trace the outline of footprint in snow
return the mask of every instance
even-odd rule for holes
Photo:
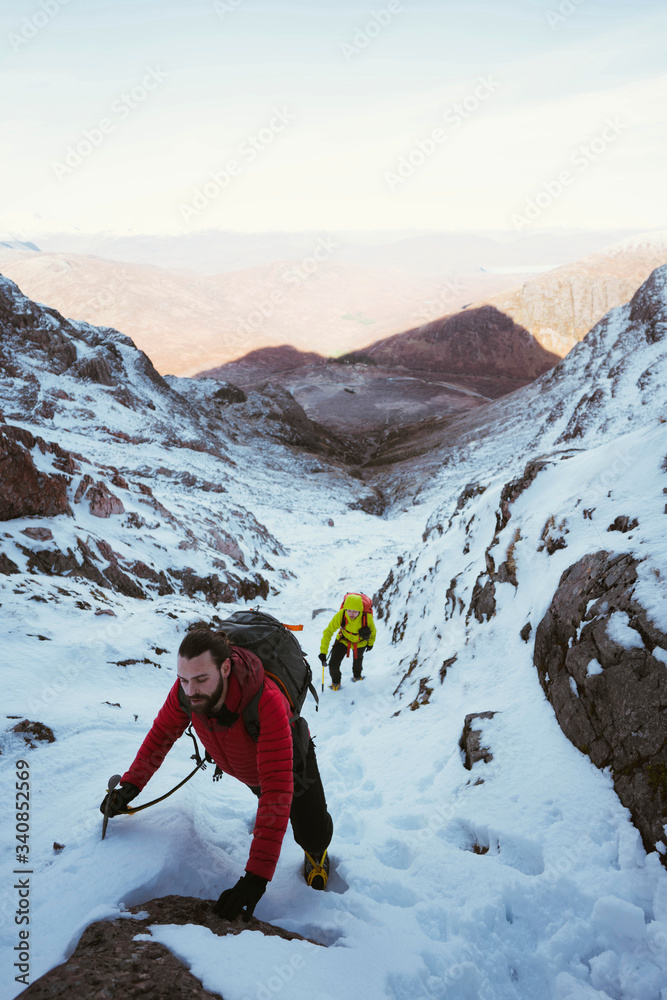
[[[416,918],[419,925],[424,934],[432,940],[438,942],[443,942],[447,941],[447,911],[440,907],[436,906],[418,906],[416,909]]]
[[[412,908],[419,902],[419,898],[415,892],[407,886],[399,882],[373,882],[365,886],[361,883],[356,886],[363,894],[368,896],[378,903],[383,903],[401,908]]]
[[[399,840],[393,839],[387,841],[382,845],[375,848],[375,854],[379,861],[387,867],[398,870],[405,871],[411,866],[417,854],[415,850]]]
[[[542,874],[545,868],[542,849],[537,842],[514,834],[497,833],[482,824],[476,825],[464,820],[456,820],[449,824],[439,835],[442,839],[450,842],[462,849],[478,855],[497,858],[499,862],[527,875],[534,876]]]

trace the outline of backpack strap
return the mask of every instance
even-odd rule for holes
[[[358,642],[353,643],[348,640],[345,640],[347,646],[346,653],[346,658],[349,657],[350,648],[353,648],[353,658],[356,658]],[[343,616],[339,634],[342,635],[342,631],[346,628],[348,621],[345,610],[343,608]],[[367,627],[367,614],[366,609],[362,611],[361,627]]]
[[[264,688],[264,683],[262,680],[262,684],[256,693],[244,709],[242,714],[244,723],[246,730],[254,742],[258,742],[260,730],[258,707]]]

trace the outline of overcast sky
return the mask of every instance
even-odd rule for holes
[[[172,233],[219,227],[241,231],[370,229],[527,230],[559,227],[652,229],[666,227],[667,119],[666,11],[659,0],[532,0],[425,4],[408,0],[378,0],[377,4],[326,0],[283,2],[224,0],[190,4],[160,0],[4,0],[0,21],[3,120],[1,134],[5,200],[0,210],[0,230],[20,235],[48,228]]]

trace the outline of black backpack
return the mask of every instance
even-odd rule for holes
[[[312,682],[312,671],[298,641],[290,630],[273,616],[255,609],[234,612],[229,618],[216,622],[216,628],[225,631],[232,645],[244,648],[258,656],[262,663],[266,675],[276,683],[288,699],[292,712],[290,721],[293,736],[295,768],[304,766],[309,739],[307,723],[301,715],[301,709],[309,690],[314,697],[317,711],[319,707],[319,699]],[[243,711],[243,718],[246,730],[254,741],[258,741],[260,729],[259,725],[258,706],[263,690],[263,684]],[[179,701],[190,715],[189,708],[183,698],[179,697]]]

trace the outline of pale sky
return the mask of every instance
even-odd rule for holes
[[[380,0],[376,3],[228,0],[186,4],[175,0],[4,0],[0,16],[3,191],[0,231],[21,237],[50,228],[170,233],[216,228],[238,231],[408,229],[525,231],[536,228],[654,229],[667,227],[665,187],[667,172],[667,10],[659,0],[531,0],[443,3]]]

